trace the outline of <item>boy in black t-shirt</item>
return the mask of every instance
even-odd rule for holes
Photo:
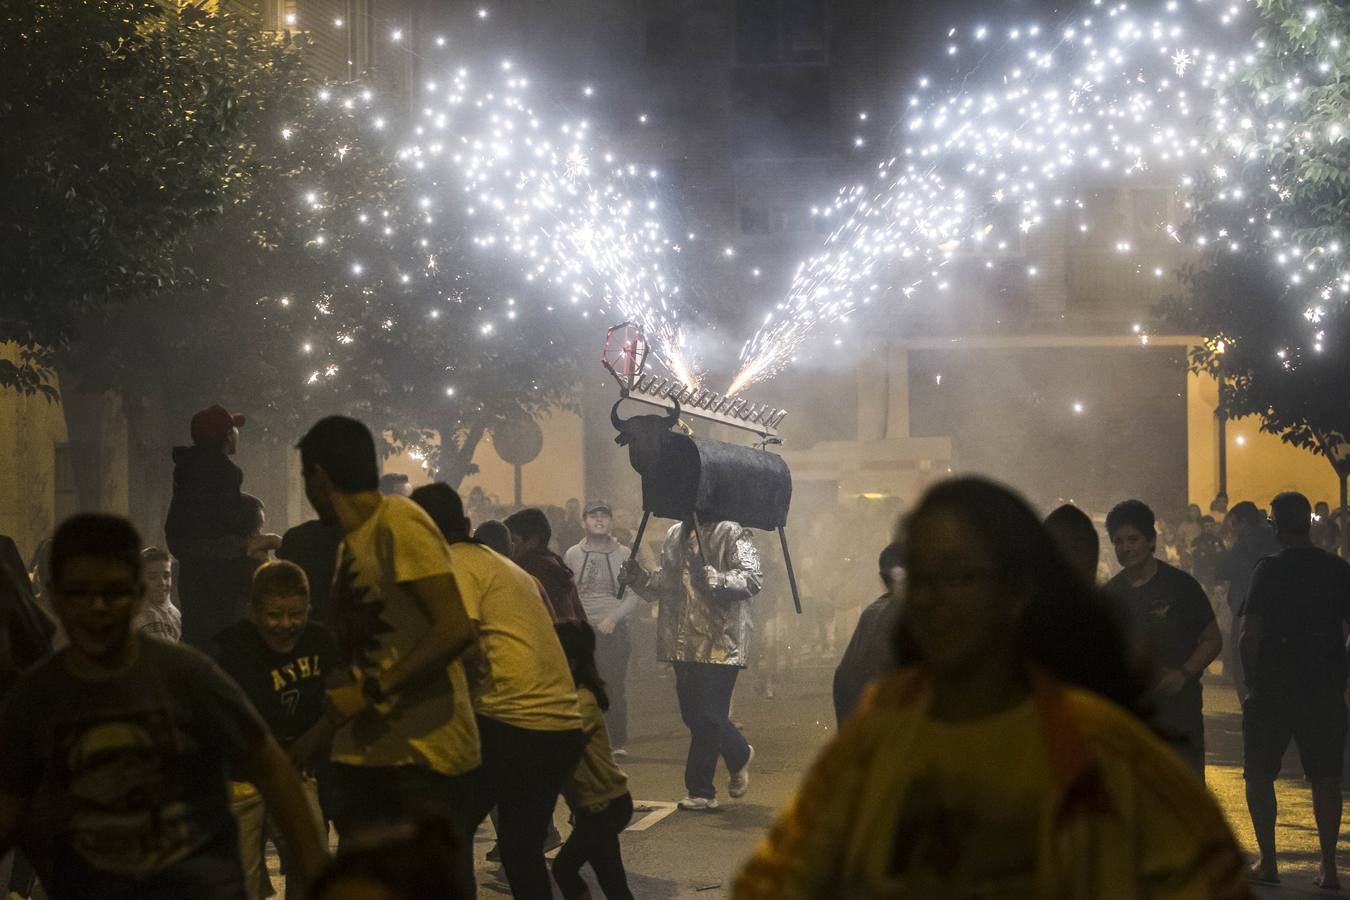
[[[302,784],[320,840],[327,842],[313,769],[325,754],[333,733],[324,716],[326,679],[336,658],[335,641],[324,628],[309,621],[309,595],[307,578],[302,568],[286,560],[266,563],[255,573],[250,598],[250,615],[217,635],[223,669],[238,683],[273,735],[303,775]],[[270,893],[263,852],[267,838],[271,838],[282,858],[283,870],[291,871],[291,852],[271,820],[271,810],[251,783],[237,782],[232,785],[232,807],[240,829],[241,857],[251,900],[258,900]]]
[[[69,646],[29,671],[9,693],[0,722],[0,854],[21,841],[53,900],[241,900],[245,896],[235,827],[227,800],[227,769],[242,772],[259,788],[294,851],[297,880],[309,881],[326,856],[307,821],[309,812],[293,768],[239,689],[202,654],[189,648],[139,637],[131,624],[145,596],[140,537],[127,521],[107,515],[80,515],[64,522],[53,538],[50,565],[53,605],[69,637]]]
[[[1191,575],[1156,558],[1157,535],[1153,511],[1139,500],[1126,500],[1112,509],[1106,520],[1107,531],[1123,570],[1103,588],[1124,604],[1134,623],[1136,634],[1149,656],[1153,669],[1152,699],[1155,707],[1154,726],[1170,741],[1186,762],[1203,780],[1205,759],[1201,676],[1222,649],[1222,636],[1205,591]]]

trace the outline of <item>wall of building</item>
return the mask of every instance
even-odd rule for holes
[[[1277,436],[1261,432],[1255,416],[1227,422],[1227,492],[1230,506],[1242,500],[1252,500],[1264,509],[1278,492],[1289,490],[1301,491],[1313,501],[1326,500],[1335,508],[1339,498],[1339,483],[1330,464],[1324,457],[1285,443]],[[1218,396],[1218,383],[1208,375],[1190,374],[1187,380],[1189,471],[1188,489],[1190,501],[1208,511],[1218,491],[1218,425],[1214,414]]]
[[[0,389],[0,486],[0,532],[13,538],[27,560],[41,540],[54,527],[56,500],[56,446],[67,442],[68,434],[63,407],[40,396],[22,396],[13,391]],[[17,346],[0,343],[0,359],[17,362]]]

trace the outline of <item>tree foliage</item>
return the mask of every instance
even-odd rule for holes
[[[248,92],[282,53],[261,34],[237,22],[143,0],[44,0],[5,4],[0,19],[0,197],[0,341],[15,341],[25,350],[18,364],[0,367],[0,386],[49,393],[52,355],[66,345],[86,315],[108,303],[137,301],[189,280],[192,273],[179,249],[186,234],[217,214],[248,165]]]
[[[319,416],[335,411],[357,415],[391,436],[390,447],[420,453],[440,476],[455,483],[473,471],[472,458],[481,438],[493,428],[568,402],[578,373],[577,334],[563,324],[542,295],[499,258],[473,247],[458,209],[433,207],[423,194],[434,186],[410,177],[391,139],[406,123],[380,118],[381,99],[359,84],[322,84],[304,65],[304,52],[249,45],[240,116],[248,148],[219,216],[180,241],[173,265],[193,270],[196,278],[131,306],[106,309],[88,320],[62,358],[62,367],[131,396],[158,396],[176,420],[217,397],[238,406],[266,428],[289,440]]]
[[[1171,303],[1167,311],[1173,322],[1211,337],[1192,354],[1192,367],[1221,377],[1221,409],[1230,416],[1258,415],[1262,428],[1299,447],[1327,454],[1350,437],[1350,231],[1350,7],[1333,0],[1256,0],[1264,18],[1242,78],[1233,80],[1219,96],[1224,119],[1241,127],[1214,135],[1210,160],[1220,160],[1197,178],[1191,237],[1207,242],[1201,263],[1182,272],[1187,295]]]

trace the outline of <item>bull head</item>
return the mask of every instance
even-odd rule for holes
[[[611,421],[618,433],[614,441],[621,446],[628,446],[631,466],[641,475],[659,465],[664,438],[678,422],[681,409],[678,400],[674,400],[674,409],[666,415],[643,415],[621,420],[617,412],[622,399],[615,403],[611,411]]]

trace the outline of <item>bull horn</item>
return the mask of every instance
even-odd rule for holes
[[[618,413],[618,408],[622,402],[622,398],[616,402],[611,409],[611,422],[614,428],[619,431],[623,430],[624,421],[619,418]]]
[[[666,423],[668,427],[673,427],[678,423],[681,412],[681,407],[678,399],[673,399],[674,405],[673,409],[666,418]]]

